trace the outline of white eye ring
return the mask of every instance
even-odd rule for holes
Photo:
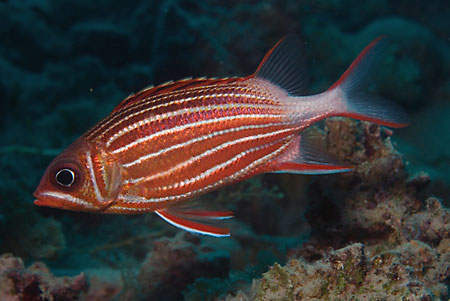
[[[65,168],[58,171],[55,176],[55,179],[58,184],[66,187],[70,187],[75,181],[75,173],[71,169]]]

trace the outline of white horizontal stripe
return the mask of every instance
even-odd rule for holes
[[[128,203],[139,203],[145,201],[143,200],[148,200],[145,198],[140,196],[128,194],[124,194],[126,195],[119,195],[118,198],[119,200],[124,201]],[[138,209],[136,208],[129,208],[133,210]]]
[[[185,147],[192,144],[213,138],[217,136],[223,135],[235,132],[244,131],[242,130],[260,129],[275,126],[288,126],[292,124],[292,122],[285,122],[283,123],[275,123],[252,125],[247,125],[234,128],[231,128],[210,133],[206,135],[201,136],[182,143],[176,144],[170,147],[159,150],[159,151],[142,156],[135,160],[131,162],[123,164],[123,167],[128,168],[137,164],[139,164],[148,159],[164,154],[168,152],[176,149]]]
[[[60,199],[77,204],[89,208],[96,208],[86,201],[82,199],[74,197],[68,194],[57,192],[51,191],[47,191],[49,192],[44,192],[39,195],[45,196],[52,197]]]
[[[160,104],[155,106],[151,106],[137,112],[128,115],[129,112],[136,109],[140,109],[142,107],[148,106],[150,103],[158,101],[163,101],[168,98],[181,97],[184,93],[180,93],[176,94],[169,94],[162,97],[159,95],[152,101],[148,98],[144,99],[143,102],[136,106],[136,105],[130,107],[120,112],[106,122],[100,127],[90,134],[91,137],[98,132],[101,128],[105,128],[105,127],[113,122],[113,119],[120,119],[119,121],[112,125],[107,128],[101,135],[101,137],[105,136],[112,128],[118,126],[123,122],[140,114],[146,113],[161,108],[176,104],[180,104],[201,99],[217,98],[232,97],[238,98],[242,97],[254,99],[263,99],[263,97],[253,94],[226,93],[220,93],[212,94],[200,95],[178,99],[165,103]],[[119,118],[123,116],[122,120]]]
[[[221,163],[209,169],[194,177],[169,185],[163,187],[163,189],[171,189],[180,187],[191,184],[204,179],[208,177],[212,174],[222,169],[224,169],[228,166],[252,152],[260,150],[266,147],[274,144],[280,142],[278,141],[270,143],[264,145],[253,148],[243,151],[227,161]],[[292,130],[290,129],[286,129],[275,132],[267,134],[263,134],[251,136],[252,139],[240,139],[239,138],[240,142],[244,142],[252,140],[260,139]]]
[[[286,148],[291,143],[287,143],[283,145],[277,150],[261,158],[256,160],[250,164],[246,167],[237,172],[214,183],[208,185],[200,189],[177,195],[155,198],[148,199],[144,197],[132,195],[119,195],[118,199],[123,201],[126,203],[149,203],[158,202],[171,201],[179,199],[183,199],[200,194],[203,192],[208,191],[222,184],[225,184],[229,182],[245,175],[251,170],[263,162],[267,161],[276,156]],[[134,210],[132,208],[126,207],[120,207],[126,209]]]
[[[114,205],[110,207],[111,209],[112,210],[125,211],[142,212],[146,212],[150,211],[146,208],[141,208],[127,207],[115,205]]]
[[[280,108],[277,106],[261,105],[249,104],[224,104],[220,105],[212,105],[202,106],[191,108],[186,108],[170,112],[160,114],[156,115],[146,118],[140,120],[123,128],[110,137],[106,143],[107,147],[108,147],[117,139],[133,130],[156,121],[160,121],[166,119],[179,116],[185,114],[191,114],[201,112],[218,111],[222,110],[247,108],[254,109],[278,109]],[[134,116],[133,114],[125,117],[115,124],[111,125],[109,129],[104,132],[103,137],[111,129]]]
[[[102,129],[108,125],[109,124],[111,124],[114,119],[123,116],[121,115],[125,115],[130,111],[134,109],[138,109],[142,107],[150,104],[154,102],[164,100],[170,97],[175,98],[173,97],[181,96],[183,92],[177,91],[179,93],[171,93],[164,96],[160,95],[151,95],[148,97],[142,99],[135,103],[131,106],[127,107],[123,110],[116,114],[111,118],[104,120],[104,123],[100,125],[91,132],[88,137],[92,137]],[[148,89],[144,89],[136,93],[131,95],[127,97],[124,101],[135,95],[145,91]],[[106,135],[105,134],[109,129],[104,132],[103,132],[102,136]]]
[[[225,148],[241,143],[264,138],[269,137],[286,132],[293,131],[293,129],[289,128],[288,129],[284,129],[273,132],[244,137],[239,139],[228,141],[217,146],[187,160],[176,165],[164,171],[156,173],[150,176],[133,179],[129,179],[124,181],[124,185],[131,183],[132,184],[138,184],[159,178],[168,174],[178,169],[188,166],[197,161],[203,158],[219,151]],[[244,151],[243,153],[248,152],[262,148],[268,144],[261,146]],[[166,186],[167,188],[171,188],[170,186]]]
[[[241,119],[261,119],[276,118],[280,118],[280,116],[271,114],[249,114],[247,115],[243,115],[229,116],[212,119],[204,120],[192,123],[185,124],[168,129],[157,132],[147,136],[142,137],[131,142],[130,143],[118,148],[111,151],[112,154],[116,154],[127,150],[132,147],[153,139],[157,137],[172,133],[178,131],[182,131],[188,128],[204,125],[212,124],[221,122],[230,121]]]

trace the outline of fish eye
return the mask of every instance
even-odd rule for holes
[[[69,187],[73,185],[76,179],[76,176],[74,171],[68,168],[63,168],[56,172],[55,177],[56,182],[60,185],[67,187]]]
[[[56,188],[65,192],[72,191],[80,187],[84,182],[85,177],[80,166],[76,161],[72,160],[58,160],[50,165],[48,172],[48,179],[51,184]]]

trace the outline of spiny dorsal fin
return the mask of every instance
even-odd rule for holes
[[[151,86],[129,96],[125,99],[118,105],[114,108],[113,113],[118,111],[135,103],[145,98],[152,96],[158,95],[175,91],[203,86],[223,84],[244,80],[244,78],[234,77],[219,79],[215,78],[194,78],[196,79],[189,78],[180,80],[175,82],[171,81],[168,82],[155,87]]]
[[[302,96],[308,94],[309,80],[307,69],[306,54],[303,43],[299,38],[294,35],[288,35],[277,43],[272,49],[268,51],[257,69],[255,73],[255,77],[263,78],[277,85],[288,92],[292,96]]]

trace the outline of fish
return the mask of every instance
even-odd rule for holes
[[[326,151],[325,142],[307,130],[312,125],[326,118],[334,116],[348,117],[394,128],[408,125],[408,116],[400,107],[385,99],[366,92],[384,37],[376,38],[364,49],[343,74],[329,89],[317,94],[309,94],[304,44],[296,35],[287,35],[269,50],[254,73],[246,77],[214,78],[190,78],[147,88],[126,98],[105,118],[77,139],[50,163],[33,195],[35,205],[78,211],[111,214],[136,214],[153,212],[172,225],[191,232],[218,237],[230,236],[229,229],[220,225],[219,221],[233,217],[233,212],[192,205],[198,196],[263,173],[326,174],[351,171],[354,166],[334,159]]]

